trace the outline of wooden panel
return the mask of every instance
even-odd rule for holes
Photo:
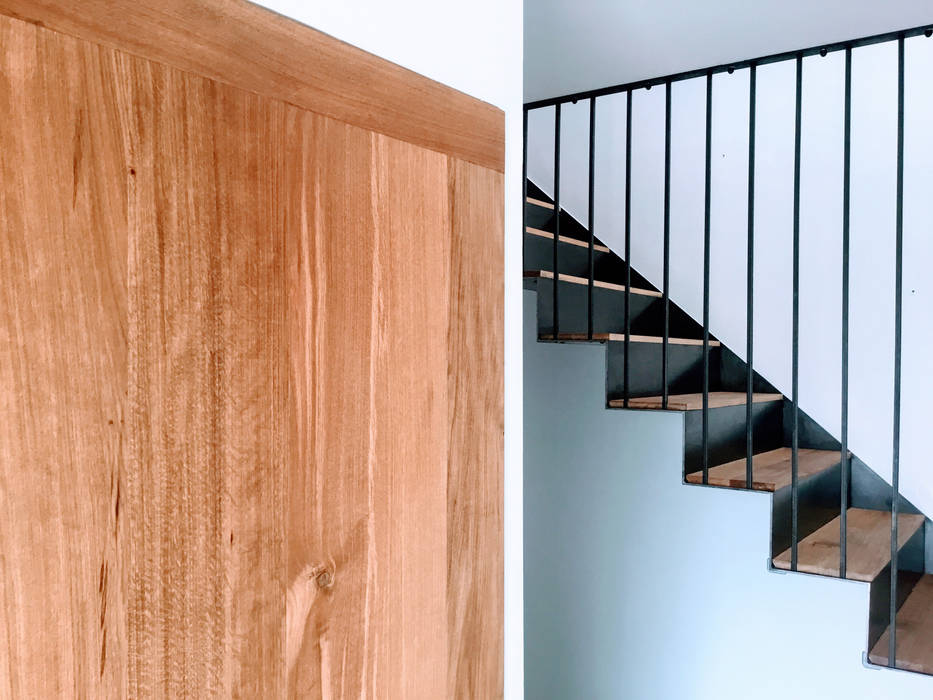
[[[708,393],[709,407],[712,409],[746,404],[747,392],[716,392],[712,391]],[[692,394],[670,395],[668,403],[669,410],[689,411],[703,409],[702,392]],[[629,407],[635,409],[660,409],[662,405],[662,396],[654,397],[641,397],[629,399]],[[774,393],[754,393],[753,398],[753,403],[760,403],[783,400],[783,395]],[[623,399],[613,399],[608,402],[611,407],[623,407]]]
[[[450,176],[451,221],[452,225],[448,391],[450,426],[450,451],[447,492],[447,536],[449,655],[447,698],[495,698],[503,695],[503,463],[504,448],[503,361],[504,289],[501,265],[491,264],[489,253],[503,249],[503,176],[468,163],[452,161]]]
[[[123,697],[126,645],[121,547],[124,530],[121,501],[126,379],[126,176],[120,124],[123,101],[115,88],[120,73],[109,52],[0,16],[0,698]]]
[[[447,679],[446,539],[448,426],[447,354],[449,234],[446,159],[438,154],[315,116],[293,111],[288,120],[294,160],[288,167],[290,210],[296,218],[290,248],[292,368],[297,406],[295,453],[289,473],[288,572],[288,656],[290,693],[297,697],[444,697]]]
[[[753,462],[753,489],[773,492],[791,484],[792,479],[791,470],[792,450],[786,446],[778,449],[754,455]],[[808,449],[801,448],[798,452],[798,477],[802,480],[821,472],[840,463],[841,456],[839,451]],[[746,488],[746,459],[744,457],[709,469],[708,485],[736,488]],[[686,476],[687,483],[701,484],[703,479],[702,472],[694,472]]]
[[[0,0],[0,12],[176,67],[353,124],[504,172],[504,114],[498,109],[243,0],[161,0],[154,4],[127,0]]]
[[[131,465],[125,498],[133,560],[128,596],[130,695],[136,697],[275,697],[284,691],[282,624],[284,616],[284,448],[287,400],[284,247],[281,189],[274,158],[284,150],[284,105],[139,59],[129,59],[134,106],[130,160],[129,339],[129,450]]]
[[[891,513],[884,511],[849,508],[847,516],[847,578],[868,582],[872,581],[889,563],[891,551]],[[798,571],[829,576],[839,576],[840,550],[839,543],[840,519],[836,518],[798,543]],[[902,547],[923,524],[923,515],[901,514],[898,518],[898,548]],[[789,549],[774,558],[774,567],[790,570],[791,553]]]
[[[928,623],[933,617],[933,575],[924,575],[920,579],[897,614],[897,624],[895,665],[900,669],[929,674],[933,674],[933,627]],[[887,628],[870,653],[870,662],[885,666],[889,663],[889,645],[890,627]]]

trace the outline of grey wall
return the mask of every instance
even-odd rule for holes
[[[899,697],[930,697],[933,679],[906,673],[865,669],[860,662],[867,634],[868,585],[803,575],[769,573],[766,568],[770,527],[770,496],[682,485],[682,417],[674,413],[605,411],[605,355],[602,346],[536,344],[534,292],[524,292],[524,423],[525,688],[528,699],[742,700],[779,698],[869,700]]]

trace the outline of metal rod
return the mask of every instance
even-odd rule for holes
[[[842,272],[842,331],[841,348],[842,352],[841,405],[840,532],[840,577],[847,578],[847,521],[849,478],[848,432],[849,336],[849,272],[850,220],[851,140],[851,77],[852,55],[851,48],[846,48],[845,57],[844,154],[843,187]]]
[[[630,398],[630,337],[631,333],[630,312],[631,262],[631,187],[632,143],[632,93],[628,92],[626,106],[625,186],[624,199],[625,205],[624,238],[625,289],[624,294],[624,326],[625,330],[623,346],[623,404],[627,409]]]
[[[710,322],[710,266],[711,220],[711,168],[712,146],[712,89],[713,73],[707,72],[706,95],[705,176],[704,250],[703,295],[703,386],[702,409],[702,454],[703,484],[707,486],[709,479],[709,360]]]
[[[559,261],[558,246],[560,235],[560,144],[561,122],[561,104],[556,104],[555,109],[555,132],[554,155],[554,228],[552,265],[553,275],[553,336],[556,343],[559,339]]]
[[[667,410],[669,395],[669,337],[670,327],[669,318],[670,296],[670,198],[671,176],[671,134],[672,112],[672,90],[671,83],[666,83],[665,131],[664,195],[663,265],[663,282],[662,286],[663,308],[662,376],[662,408]]]
[[[523,110],[523,151],[522,176],[523,190],[522,213],[522,234],[523,238],[522,251],[522,258],[523,270],[527,269],[525,265],[526,249],[525,242],[527,226],[527,169],[528,147],[528,115],[529,111],[527,108]]]
[[[798,480],[799,448],[799,295],[800,271],[799,267],[800,247],[800,181],[801,159],[802,103],[802,55],[798,54],[796,61],[795,143],[793,211],[793,293],[792,370],[792,442],[791,477],[792,481],[791,566],[791,571],[797,571],[798,555],[799,487]]]
[[[890,628],[888,658],[888,665],[894,669],[896,658],[896,627],[898,560],[899,469],[900,448],[902,316],[903,247],[904,143],[905,42],[903,34],[898,41],[898,99],[897,149],[896,230],[895,261],[895,317],[894,374],[893,439],[891,529],[891,577],[889,610]]]
[[[588,227],[589,231],[588,252],[588,269],[587,310],[588,315],[587,336],[589,340],[593,340],[594,326],[594,313],[593,309],[594,295],[594,228],[595,224],[594,209],[595,157],[595,131],[596,109],[596,98],[590,98],[589,131],[588,213]]]
[[[753,410],[754,374],[753,370],[754,286],[754,217],[756,109],[757,67],[754,63],[750,66],[749,85],[749,125],[748,148],[747,255],[747,344],[746,429],[746,488],[750,490],[753,486]]]
[[[749,59],[745,59],[653,78],[628,82],[530,102],[525,105],[530,109],[548,107],[558,104],[631,91],[640,88],[703,77],[711,73],[716,74],[748,68],[754,63],[759,66],[790,60],[800,57],[806,57],[897,40],[901,37],[909,38],[923,34],[933,26],[928,24],[899,31],[884,33],[841,42],[835,42]]]

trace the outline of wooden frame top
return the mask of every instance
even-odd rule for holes
[[[504,173],[504,113],[497,108],[245,0],[158,0],[152,4],[125,0],[0,0],[0,13],[18,19],[184,70],[351,124],[490,168]]]

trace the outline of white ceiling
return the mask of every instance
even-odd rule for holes
[[[524,88],[525,102],[776,53],[933,23],[933,0],[524,0]]]

